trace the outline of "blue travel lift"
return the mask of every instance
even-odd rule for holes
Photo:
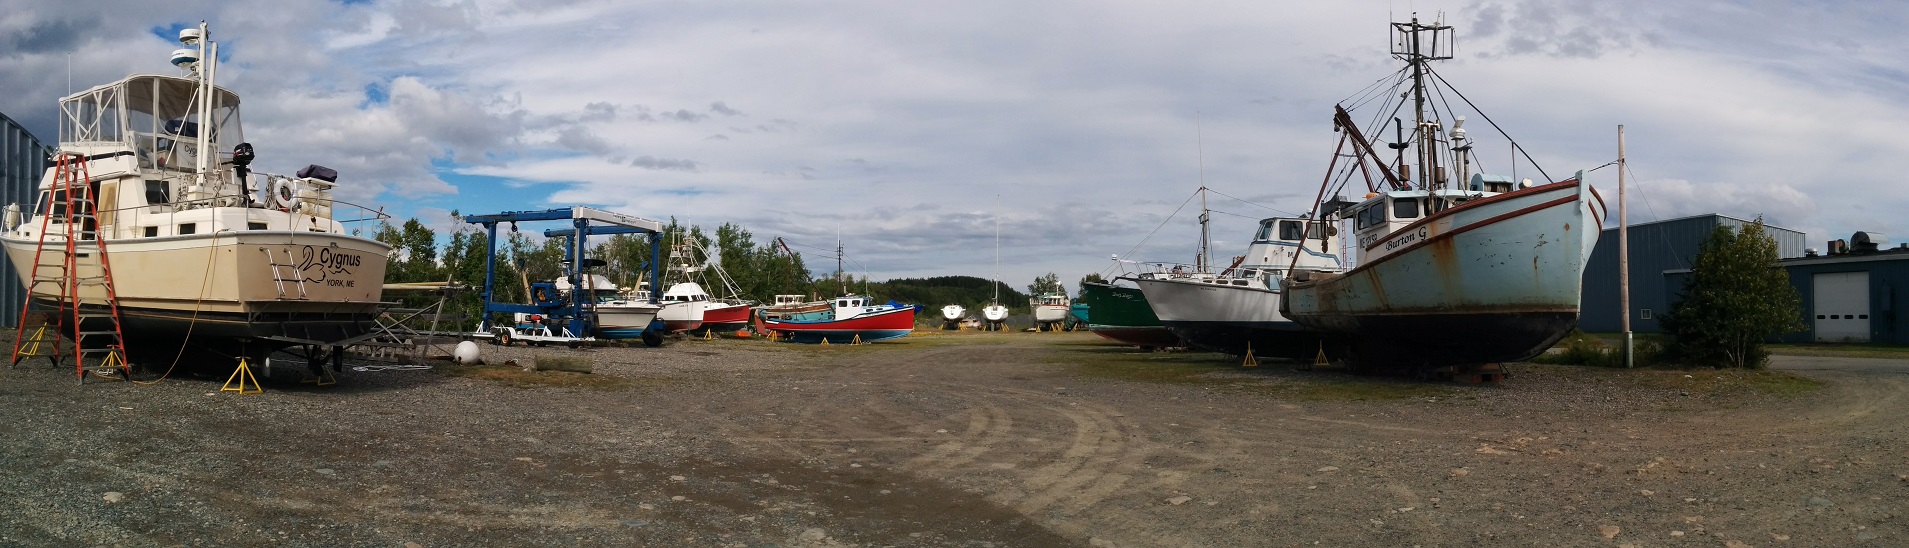
[[[538,211],[518,211],[465,216],[464,222],[483,225],[487,231],[486,275],[483,289],[484,313],[475,336],[490,338],[501,345],[520,340],[532,344],[561,344],[574,347],[594,340],[595,323],[594,304],[583,278],[584,271],[589,265],[587,239],[590,235],[649,234],[652,254],[648,269],[651,288],[657,287],[662,224],[656,221],[580,206]],[[495,268],[498,224],[507,222],[515,232],[517,222],[562,221],[571,221],[572,228],[545,231],[546,237],[566,237],[564,275],[574,290],[566,294],[557,290],[554,283],[540,282],[531,285],[532,304],[500,303],[494,300]],[[654,347],[662,343],[663,324],[656,319],[641,336],[645,344]],[[492,325],[492,313],[510,313],[520,320],[509,325]],[[532,323],[521,319],[535,316],[540,319]],[[653,291],[650,298],[653,304],[656,298]]]

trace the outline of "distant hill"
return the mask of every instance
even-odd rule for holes
[[[922,279],[905,278],[888,280],[879,284],[881,288],[872,292],[884,298],[906,303],[924,305],[931,309],[936,309],[949,304],[958,304],[971,310],[978,310],[989,303],[995,294],[994,281],[970,276],[944,276]],[[1028,309],[1028,296],[1003,282],[1000,286],[999,302],[1015,313],[1026,313]]]

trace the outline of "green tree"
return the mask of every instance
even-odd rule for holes
[[[1719,224],[1702,245],[1682,290],[1682,296],[1662,323],[1666,332],[1672,336],[1671,353],[1685,363],[1693,365],[1724,365],[1740,368],[1762,368],[1768,355],[1763,344],[1775,336],[1804,329],[1800,317],[1800,298],[1788,281],[1787,272],[1778,265],[1777,247],[1760,218],[1738,231]]]
[[[1106,283],[1107,281],[1101,274],[1096,272],[1097,273],[1090,273],[1084,276],[1079,282],[1078,287],[1083,286],[1089,283]]]
[[[443,281],[438,261],[436,234],[415,217],[397,227],[386,222],[381,224],[374,238],[393,247],[395,254],[393,259],[387,263],[386,281],[401,282]]]
[[[1052,272],[1036,278],[1032,284],[1028,287],[1030,295],[1036,296],[1036,297],[1049,294],[1057,294],[1066,295],[1065,289],[1058,280],[1058,275]]]

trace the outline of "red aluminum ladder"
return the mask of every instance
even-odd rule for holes
[[[57,367],[64,353],[59,338],[62,334],[73,341],[76,373],[83,384],[88,357],[99,357],[94,366],[99,374],[118,374],[127,379],[131,372],[126,357],[116,294],[105,242],[99,236],[96,203],[84,155],[62,152],[56,157],[55,177],[41,204],[42,219],[28,289],[17,329],[13,357],[16,365],[26,357],[47,355]],[[27,332],[28,324],[39,322],[30,338]],[[88,241],[93,244],[89,254],[85,248]],[[50,355],[42,345],[51,346]]]

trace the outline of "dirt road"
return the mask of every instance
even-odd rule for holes
[[[1280,363],[1245,371],[1216,355],[1140,353],[1100,344],[1088,334],[1012,334],[913,336],[901,344],[817,348],[746,341],[683,341],[658,349],[484,349],[492,361],[538,353],[588,356],[599,372],[581,387],[523,387],[441,370],[352,372],[334,388],[271,387],[263,396],[219,394],[218,379],[171,379],[158,385],[74,384],[70,373],[31,364],[0,372],[0,399],[12,413],[0,427],[0,545],[336,545],[1135,546],[1689,545],[1810,546],[1909,543],[1902,515],[1909,475],[1902,416],[1907,365],[1897,361],[1778,357],[1775,366],[1823,380],[1823,388],[1791,398],[1738,389],[1726,373],[1632,373],[1523,365],[1502,385],[1433,385],[1351,377],[1337,371],[1293,372]]]

